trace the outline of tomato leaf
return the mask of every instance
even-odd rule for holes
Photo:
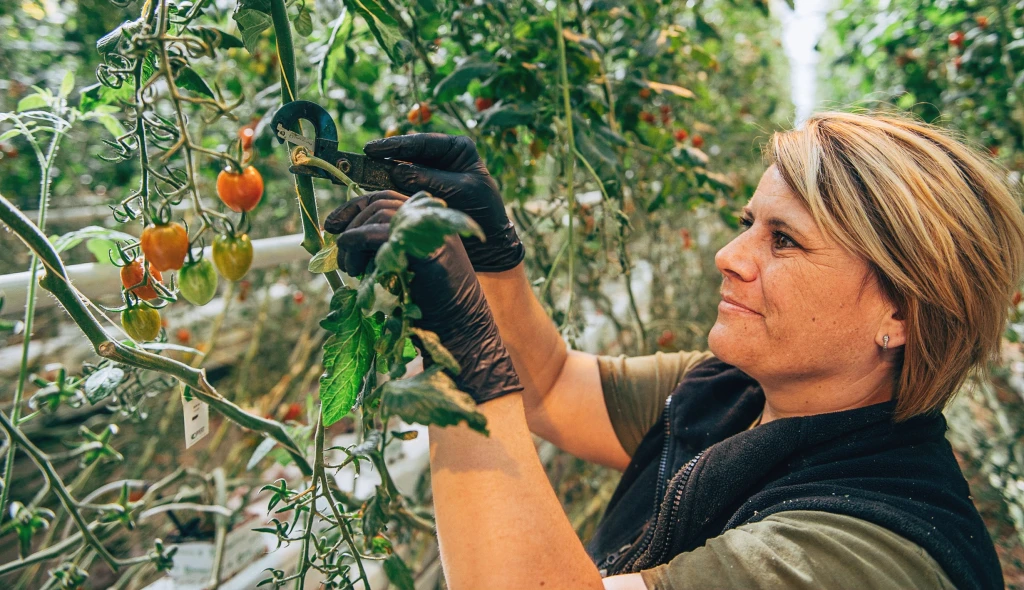
[[[206,96],[210,98],[214,98],[214,94],[205,80],[190,67],[186,66],[179,70],[175,79],[176,83],[182,88],[186,89],[194,93]]]
[[[464,61],[450,74],[438,82],[434,90],[434,97],[439,102],[446,102],[466,91],[471,81],[491,75],[498,71],[498,64],[484,59],[485,56],[474,55],[469,57]]]
[[[397,21],[378,0],[345,0],[345,4],[365,20],[378,45],[384,50],[395,66],[404,65],[413,54],[412,44],[405,38]]]
[[[362,522],[363,534],[368,544],[373,537],[385,529],[390,516],[390,508],[391,498],[386,489],[382,486],[378,485],[376,488],[376,494],[367,500],[363,507],[363,520]]]
[[[328,236],[334,237],[329,233],[325,235],[325,246],[312,257],[309,262],[307,267],[310,273],[320,274],[338,270],[337,258],[338,248],[333,239],[328,238]]]
[[[441,342],[438,336],[434,332],[413,327],[409,330],[418,337],[423,347],[427,352],[433,361],[456,375],[461,372],[461,368],[458,362],[450,352]]]
[[[395,586],[397,590],[415,590],[414,580],[411,571],[402,559],[396,554],[392,554],[384,561],[383,568],[390,584]]]
[[[448,208],[442,200],[431,197],[428,193],[421,191],[410,198],[397,212],[391,222],[389,232],[389,243],[393,243],[410,255],[422,258],[428,256],[443,244],[447,235],[456,233],[464,237],[475,236],[481,239],[485,239],[481,229],[466,213]]]
[[[254,53],[261,34],[272,26],[272,20],[270,14],[270,6],[268,0],[239,0],[232,17],[239,29],[243,44],[250,54]]]
[[[199,36],[213,49],[222,49],[239,48],[244,47],[242,40],[217,28],[209,26],[199,26],[197,27],[192,27],[192,32]]]
[[[21,99],[18,103],[16,108],[18,113],[46,107],[48,103],[45,97],[41,94],[35,93],[37,94],[31,94]]]
[[[427,425],[450,426],[464,422],[472,429],[488,435],[485,416],[476,411],[476,404],[468,394],[459,390],[454,382],[442,369],[441,365],[435,365],[410,378],[389,381],[383,385],[382,413],[396,414],[409,423],[417,423]]]
[[[298,35],[306,37],[312,34],[313,30],[312,11],[307,8],[300,9],[293,22],[295,31]]]
[[[265,458],[276,445],[277,441],[270,437],[266,437],[256,448],[250,458],[246,466],[246,470],[249,471],[253,469],[263,458]]]
[[[356,291],[345,289],[336,293],[332,299],[330,312],[320,325],[331,333],[323,348],[324,373],[320,379],[321,410],[325,426],[335,423],[347,414],[355,403],[365,375],[369,369],[374,351],[374,343],[379,335],[380,328],[373,319],[364,317],[356,302]]]
[[[503,129],[523,125],[533,124],[535,118],[536,112],[532,107],[525,107],[515,103],[505,104],[499,102],[491,108],[487,110],[486,114],[480,121],[479,126],[481,129],[492,128]]]
[[[93,405],[110,396],[116,389],[119,384],[123,381],[125,374],[123,369],[111,365],[99,369],[90,374],[83,384],[83,389],[89,403]]]

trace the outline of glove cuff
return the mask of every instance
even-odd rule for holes
[[[486,241],[482,241],[475,237],[463,238],[463,243],[475,272],[500,272],[512,269],[522,262],[525,257],[525,248],[517,234],[513,224],[510,219],[505,226],[497,232],[486,236]]]

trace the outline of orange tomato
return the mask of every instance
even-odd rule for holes
[[[264,183],[261,175],[255,167],[248,166],[240,173],[224,168],[219,174],[217,180],[217,192],[220,199],[232,210],[238,212],[247,212],[252,210],[260,203],[264,190]]]
[[[131,287],[142,284],[145,274],[142,259],[137,259],[120,269],[120,276],[123,286],[140,299],[155,299],[160,296],[153,286],[155,282],[162,282],[162,276],[159,270],[151,267],[149,280],[143,285],[131,289]]]
[[[184,227],[176,222],[148,226],[143,230],[140,240],[141,248],[144,256],[157,271],[177,270],[182,267],[189,247],[188,235]]]
[[[432,114],[430,107],[424,102],[420,102],[413,106],[408,113],[407,117],[409,122],[414,125],[426,124],[430,121]]]

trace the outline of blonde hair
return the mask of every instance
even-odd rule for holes
[[[925,413],[941,411],[973,370],[989,378],[989,362],[997,357],[1012,297],[1024,274],[1024,213],[1007,180],[1008,172],[954,133],[895,112],[829,112],[813,114],[802,129],[775,133],[764,149],[768,164],[775,164],[790,188],[799,196],[823,232],[850,252],[866,261],[885,298],[900,311],[897,317],[905,321],[906,343],[897,359],[898,375],[894,375],[897,422]]]

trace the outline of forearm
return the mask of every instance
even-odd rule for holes
[[[512,269],[498,273],[476,273],[499,330],[501,338],[510,354],[524,389],[522,397],[528,414],[538,406],[557,380],[567,358],[568,350],[554,323],[545,311],[532,289],[526,276],[525,267],[522,263]]]
[[[480,405],[478,410],[486,415],[491,436],[486,437],[465,427],[430,428],[432,488],[441,558],[448,586],[454,590],[479,589],[522,589],[529,588],[598,590],[603,587],[601,578],[571,526],[546,476],[527,428],[522,397],[514,393]]]

